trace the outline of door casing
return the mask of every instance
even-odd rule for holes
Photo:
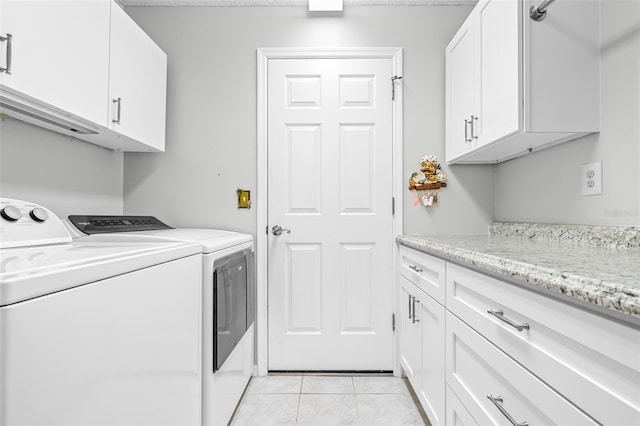
[[[368,48],[364,46],[354,48],[257,48],[257,179],[255,204],[257,208],[256,248],[257,298],[256,330],[257,340],[257,376],[264,376],[268,374],[268,238],[266,231],[268,224],[268,206],[267,127],[267,102],[268,88],[267,79],[268,61],[274,59],[296,59],[365,58],[392,59],[393,75],[402,77],[402,48],[398,47]],[[393,154],[392,167],[392,188],[395,208],[392,220],[393,236],[401,234],[403,227],[403,195],[402,156],[403,138],[402,80],[395,80],[395,99],[392,106],[392,150]],[[398,312],[398,291],[396,282],[398,249],[393,249],[394,279],[394,312]],[[394,375],[400,376],[401,372],[397,351],[398,347],[398,333],[394,333]],[[391,96],[392,82],[389,81],[389,96]],[[388,244],[396,244],[392,239]]]

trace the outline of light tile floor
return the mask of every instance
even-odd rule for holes
[[[287,375],[272,375],[265,377],[253,377],[231,423],[233,425],[280,425],[284,426],[303,425],[329,426],[334,425],[370,425],[399,426],[428,425],[428,421],[421,410],[415,403],[404,379],[388,376],[363,376]]]

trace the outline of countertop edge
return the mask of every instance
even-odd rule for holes
[[[576,275],[515,260],[495,256],[475,251],[431,241],[426,237],[400,235],[396,237],[397,243],[479,271],[503,280],[534,289],[544,289],[546,294],[552,293],[569,302],[573,299],[583,302],[579,305],[586,308],[604,307],[596,312],[636,324],[640,324],[640,292],[635,288],[588,277]]]

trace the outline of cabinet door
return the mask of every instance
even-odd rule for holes
[[[400,278],[401,288],[401,324],[400,347],[400,357],[402,367],[416,394],[420,394],[422,375],[422,367],[421,352],[422,348],[420,323],[413,320],[413,297],[415,297],[418,291],[416,287],[410,283],[407,279],[401,276]]]
[[[445,308],[433,299],[421,291],[417,295],[416,306],[416,318],[419,322],[421,331],[422,381],[422,386],[418,394],[423,407],[432,425],[445,425]]]
[[[521,130],[522,104],[521,100],[522,84],[521,80],[522,72],[521,47],[522,37],[520,12],[522,1],[482,0],[477,7],[476,33],[478,37],[479,58],[478,65],[479,87],[476,87],[479,102],[473,119],[472,138],[477,138],[479,146],[495,141]]]
[[[11,53],[7,51],[9,41],[0,42],[0,67],[6,68],[10,56],[11,74],[0,73],[0,84],[3,89],[17,92],[98,124],[106,125],[108,110],[105,101],[108,95],[109,37],[110,0],[83,1],[77,0],[51,1],[1,0],[0,5],[0,35],[11,34]]]
[[[108,102],[110,114],[109,127],[126,136],[149,146],[149,150],[163,151],[165,142],[166,88],[166,55],[114,1],[112,5],[111,28],[109,98]]]
[[[472,115],[474,114],[475,92],[474,84],[475,80],[474,61],[475,53],[474,26],[475,14],[472,13],[459,30],[447,47],[446,54],[446,160],[450,161],[462,155],[476,145],[471,133]]]
[[[446,425],[465,426],[478,426],[478,423],[470,414],[449,386],[446,386]]]

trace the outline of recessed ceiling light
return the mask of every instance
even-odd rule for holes
[[[309,11],[343,11],[343,0],[309,0]]]

